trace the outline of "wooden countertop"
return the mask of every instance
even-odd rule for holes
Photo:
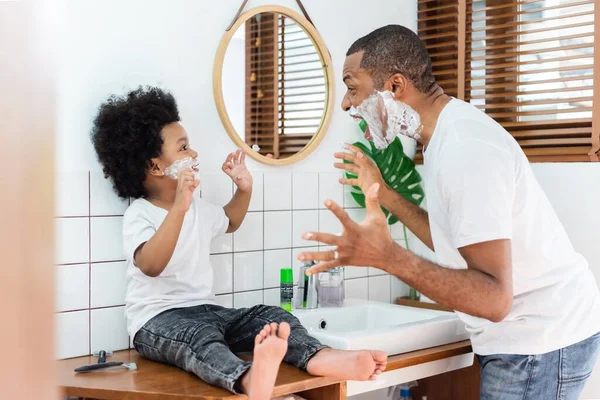
[[[131,371],[124,369],[75,375],[73,371],[76,367],[97,362],[97,358],[89,356],[57,361],[59,384],[63,395],[102,399],[147,400],[241,400],[248,397],[234,395],[227,391],[208,385],[195,376],[177,368],[144,359],[134,350],[116,352],[108,361],[136,362],[138,371]],[[314,377],[287,364],[282,364],[278,376],[273,396],[278,396],[341,384],[345,387],[344,382],[332,378]],[[393,356],[389,358],[387,371],[390,371],[472,352],[470,340]]]

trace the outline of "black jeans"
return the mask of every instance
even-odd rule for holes
[[[242,360],[233,353],[249,352],[253,350],[255,337],[265,325],[274,322],[288,322],[291,327],[291,334],[288,343],[288,351],[283,361],[304,370],[312,356],[325,347],[319,341],[308,335],[307,331],[293,315],[278,307],[260,305],[247,309],[235,309],[212,305],[203,305],[193,307],[173,309],[162,313],[153,318],[136,333],[133,343],[136,350],[146,358],[176,366],[196,375],[207,383],[227,389],[235,393],[240,393],[239,380],[252,364]]]

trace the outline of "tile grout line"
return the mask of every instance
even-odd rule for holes
[[[262,289],[263,305],[264,303],[264,291],[265,269],[265,244],[266,228],[265,223],[264,200],[265,196],[264,179],[264,174],[261,174],[262,182],[262,197],[263,203],[261,207],[262,212],[263,226],[263,244],[262,249],[263,247],[262,254],[262,272],[263,272],[261,285]]]
[[[88,169],[88,281],[89,286],[88,289],[88,349],[88,354],[91,354],[92,343],[91,342],[91,332],[92,328],[91,315],[91,306],[92,276],[91,272],[92,252],[91,250],[92,246],[91,214],[91,173]]]

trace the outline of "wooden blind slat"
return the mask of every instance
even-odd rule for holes
[[[543,89],[532,91],[528,91],[504,92],[487,94],[475,95],[470,95],[468,99],[477,99],[494,98],[511,97],[532,95],[539,94],[563,93],[567,92],[578,91],[593,90],[593,86],[590,85],[586,86],[581,86],[567,87],[555,89]],[[578,81],[581,78],[576,77]]]
[[[541,54],[546,53],[562,51],[568,50],[589,48],[593,48],[594,43],[582,43],[578,44],[564,46],[560,46],[549,48],[529,50],[489,55],[469,58],[468,61],[478,61],[494,59],[501,59],[513,57],[517,57],[521,55]],[[539,62],[543,62],[547,60],[539,60]],[[558,39],[554,39],[555,41]]]
[[[503,108],[518,107],[556,104],[568,103],[572,103],[592,101],[593,97],[591,96],[586,96],[582,97],[569,98],[549,99],[545,100],[523,101],[513,102],[485,104],[483,105],[477,105],[478,108],[483,109],[492,109]]]
[[[436,11],[454,9],[458,8],[458,4],[450,4],[448,5],[437,6],[431,7],[419,7],[418,12],[421,13]]]
[[[585,16],[594,15],[590,12],[586,11],[584,12],[545,18],[535,20],[521,21],[509,23],[493,24],[487,24],[481,28],[472,28],[466,31],[470,33],[477,32],[481,32],[503,28],[512,28],[519,27],[522,25],[529,25],[538,22],[545,22],[551,20],[558,20],[562,19],[573,18],[581,16]],[[527,31],[522,31],[518,33],[524,34]],[[556,29],[553,26],[552,29]]]
[[[559,72],[579,70],[586,70],[594,67],[591,65],[576,65],[574,66],[563,67],[557,68],[550,68],[533,70],[523,71],[514,71],[503,73],[491,74],[487,74],[484,78],[478,77],[472,77],[467,79],[468,81],[475,80],[487,79],[505,77],[515,77],[523,75],[537,74],[547,72]]]
[[[554,114],[577,113],[588,112],[592,111],[592,107],[580,107],[576,108],[563,109],[547,110],[526,111],[516,112],[509,112],[489,113],[485,113],[493,118],[501,118],[525,116],[529,116],[544,115]]]
[[[445,19],[453,19],[451,18],[457,19],[458,17],[458,12],[449,12],[451,13],[432,15],[434,16],[422,17],[417,19],[417,22],[425,22],[434,20],[439,21]]]
[[[595,78],[593,75],[584,75],[586,76],[581,76],[563,77],[559,78],[538,80],[534,81],[522,82],[514,82],[503,84],[489,84],[483,85],[469,86],[470,89],[475,90],[482,90],[496,88],[498,88],[524,86],[537,85],[545,83],[551,83],[562,82],[577,81],[581,80],[583,81]]]
[[[545,7],[522,11],[514,12],[509,13],[505,14],[494,15],[489,17],[479,18],[473,18],[469,20],[472,22],[479,22],[497,19],[498,18],[512,17],[516,15],[524,15],[533,13],[537,13],[546,11],[555,10],[578,6],[594,4],[594,0],[583,0],[583,1],[561,4],[553,6]],[[536,20],[538,22],[542,21],[546,21],[547,19]],[[510,4],[505,7],[514,7]],[[527,23],[536,22],[536,21],[527,21]]]
[[[504,4],[482,7],[484,8],[478,8],[475,10],[471,9],[467,10],[467,15],[480,12],[487,11],[491,11],[498,10],[506,8],[515,8],[515,4],[517,6],[533,3],[537,3],[543,0],[523,0],[519,2],[505,2]],[[481,3],[477,1],[474,2],[470,1],[469,3]]]
[[[549,42],[557,41],[557,38],[552,36],[535,40],[523,41],[512,42],[501,44],[495,45],[491,45],[476,47],[467,46],[467,50],[469,50],[472,52],[479,52],[487,50],[494,50],[524,46]],[[594,32],[586,32],[584,33],[571,35],[561,36],[559,40],[566,41],[576,39],[589,37],[593,38]],[[471,61],[468,58],[467,61]]]
[[[527,34],[554,32],[560,30],[576,28],[595,25],[593,21],[588,21],[584,22],[576,23],[571,24],[558,26],[549,28],[543,28],[531,30],[527,30]],[[466,42],[471,43],[475,41],[485,41],[494,39],[498,39],[515,38],[515,32],[509,32],[511,33],[491,34],[484,37],[479,37],[474,40],[470,39]]]

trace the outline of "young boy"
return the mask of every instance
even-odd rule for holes
[[[246,309],[223,308],[215,304],[212,290],[213,274],[208,254],[211,242],[218,235],[238,230],[245,217],[252,193],[252,177],[245,165],[245,155],[239,150],[227,157],[222,169],[238,187],[231,201],[223,208],[213,206],[195,194],[199,183],[191,169],[181,171],[176,180],[166,175],[164,171],[176,161],[189,157],[195,159],[198,154],[190,147],[187,133],[181,124],[176,102],[172,95],[157,88],[139,88],[122,97],[112,96],[101,106],[94,122],[92,141],[106,176],[111,179],[119,197],[135,199],[125,214],[123,230],[127,272],[126,314],[128,330],[137,351],[149,359],[174,365],[195,374],[208,383],[225,388],[235,393],[247,393],[252,400],[270,400],[279,365],[282,360],[315,375],[351,380],[371,380],[386,368],[387,354],[377,351],[340,351],[327,348],[309,335],[296,318],[280,308],[261,305]],[[240,360],[234,353],[254,350],[253,364]]]

